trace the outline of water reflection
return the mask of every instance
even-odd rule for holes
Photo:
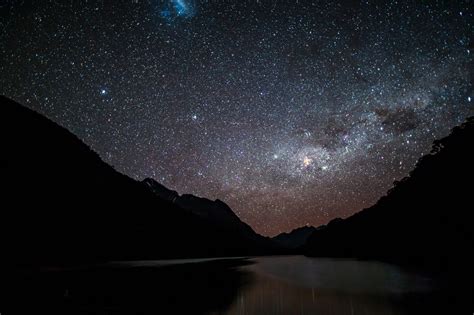
[[[262,258],[256,259],[256,264],[243,268],[252,272],[255,277],[251,285],[240,291],[234,302],[226,314],[375,314],[379,315],[388,314],[423,314],[429,309],[438,312],[438,308],[430,300],[431,306],[425,303],[434,293],[432,280],[413,274],[408,273],[394,266],[382,263],[331,259],[312,259],[299,256],[294,257],[284,257]]]
[[[97,266],[36,271],[30,270],[15,271],[14,281],[0,297],[0,312],[7,309],[13,314],[144,314],[224,314],[239,293],[252,282],[253,274],[248,270],[236,268],[247,264],[246,260],[239,259],[214,261],[180,261],[175,264],[163,261],[149,262],[116,263]]]
[[[78,268],[35,271],[22,271],[14,274],[14,281],[0,298],[0,311],[8,309],[15,314],[27,313],[70,314],[243,314],[247,315],[276,314],[366,314],[389,315],[404,314],[457,314],[453,308],[453,300],[448,300],[433,280],[403,270],[395,266],[374,262],[308,258],[300,256],[245,259],[155,261],[110,264]]]

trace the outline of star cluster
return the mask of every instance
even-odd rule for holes
[[[73,132],[118,170],[138,180],[150,177],[181,193],[190,193],[227,202],[240,217],[262,234],[272,235],[306,224],[321,225],[338,216],[346,217],[372,204],[413,168],[418,158],[429,151],[431,142],[474,113],[472,85],[472,35],[473,7],[469,1],[240,1],[135,0],[131,1],[6,1],[0,5],[0,92],[44,114]]]

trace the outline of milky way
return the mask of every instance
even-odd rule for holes
[[[306,224],[321,225],[336,217],[346,217],[376,202],[399,179],[408,174],[420,156],[429,151],[431,142],[474,113],[472,85],[472,35],[473,7],[469,1],[229,1],[58,1],[7,1],[1,3],[0,46],[0,92],[44,114],[73,132],[118,170],[136,179],[150,177],[181,193],[191,193],[213,199],[219,198],[229,204],[240,217],[261,233],[272,235]]]

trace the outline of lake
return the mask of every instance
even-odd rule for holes
[[[39,271],[23,271],[15,276],[16,280],[12,285],[7,301],[3,295],[2,306],[12,310],[54,314],[265,314],[392,314],[425,314],[442,313],[450,309],[450,301],[439,288],[437,282],[429,277],[405,270],[393,265],[377,262],[337,259],[309,258],[301,256],[207,259],[120,262],[91,266],[87,266],[65,269],[46,269]]]
[[[434,289],[433,279],[406,272],[396,266],[375,262],[348,260],[308,258],[301,256],[288,257],[256,258],[256,264],[243,267],[253,273],[254,280],[249,286],[240,291],[236,299],[229,309],[225,314],[381,314],[400,314],[417,313],[420,305],[410,305],[412,297],[430,296]]]

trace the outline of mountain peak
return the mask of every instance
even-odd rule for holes
[[[146,178],[141,182],[144,184],[156,195],[168,201],[172,202],[176,201],[174,200],[179,197],[179,195],[176,191],[169,189],[160,183],[155,180],[151,178]]]
[[[224,229],[232,231],[252,240],[257,240],[268,244],[269,240],[256,233],[250,226],[242,221],[225,202],[219,199],[212,200],[190,194],[184,194],[180,195],[175,191],[169,189],[152,178],[146,178],[141,182],[147,186],[149,190],[161,198],[166,200],[183,209],[190,212],[211,223],[219,226]]]

